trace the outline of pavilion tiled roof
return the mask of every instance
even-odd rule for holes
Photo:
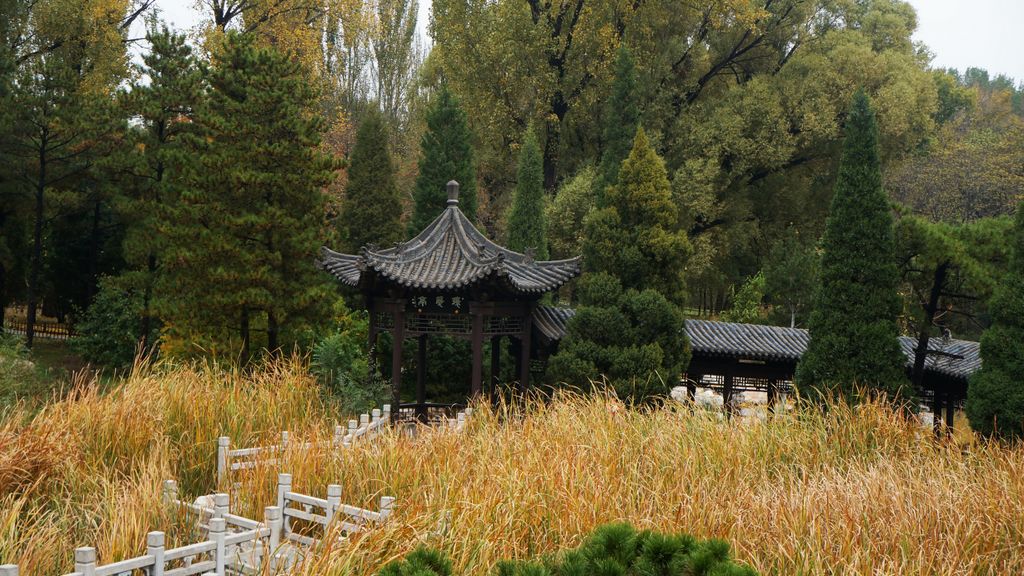
[[[358,255],[340,253],[323,247],[319,265],[348,286],[358,286],[367,272],[374,272],[380,277],[408,288],[438,290],[452,290],[465,288],[490,278],[504,280],[516,293],[539,294],[556,289],[580,274],[580,258],[538,262],[531,255],[519,253],[500,246],[487,238],[475,227],[458,207],[457,184],[453,195],[450,182],[448,206],[426,229],[409,241],[384,249],[371,245],[365,246]]]
[[[761,361],[798,362],[805,350],[810,336],[806,329],[703,320],[688,319],[685,324],[692,351],[698,355]],[[929,353],[926,358],[926,370],[954,378],[965,378],[980,369],[981,363],[979,343],[965,340],[933,338],[929,341]],[[565,336],[567,323],[574,313],[573,309],[540,306],[535,310],[533,318],[535,324],[544,336],[552,340],[558,340]],[[900,343],[908,364],[912,366],[916,340],[910,337],[900,336]]]

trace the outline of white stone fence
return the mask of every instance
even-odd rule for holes
[[[291,569],[304,555],[306,550],[337,529],[340,541],[344,541],[348,535],[365,530],[372,524],[383,523],[392,513],[395,497],[380,497],[379,511],[373,511],[341,503],[341,486],[328,485],[326,500],[292,491],[291,474],[280,474],[277,492],[277,505],[265,508],[262,522],[229,513],[229,494],[221,493],[212,495],[212,507],[204,504],[210,501],[210,496],[198,498],[195,504],[178,500],[177,483],[172,480],[165,481],[163,488],[165,501],[197,516],[198,526],[206,537],[202,541],[171,549],[165,547],[165,532],[155,531],[147,533],[147,554],[103,565],[99,564],[96,550],[93,546],[76,548],[74,571],[64,576],[124,576],[140,570],[148,576],[226,576],[230,574],[272,574]],[[0,576],[19,576],[18,566],[13,564],[0,565]],[[298,531],[292,522],[301,522]]]
[[[218,437],[217,464],[217,483],[221,486],[231,472],[265,466],[279,464],[281,455],[288,449],[310,449],[316,444],[311,442],[289,444],[289,433],[283,430],[279,444],[252,448],[231,449],[230,437],[224,436]],[[362,414],[359,420],[349,420],[347,429],[340,425],[336,426],[332,438],[331,444],[333,448],[347,448],[361,440],[368,440],[377,436],[391,422],[391,405],[385,404],[382,409],[373,409],[371,414]]]
[[[396,498],[388,496],[380,497],[378,512],[341,503],[341,485],[331,485],[327,486],[327,497],[322,499],[292,491],[292,474],[283,473],[278,475],[277,498],[277,508],[281,509],[283,522],[282,537],[304,546],[313,546],[318,539],[295,530],[292,522],[297,521],[313,525],[324,536],[335,521],[341,531],[348,535],[364,531],[369,523],[383,523],[391,515]]]

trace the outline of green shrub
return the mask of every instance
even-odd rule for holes
[[[547,377],[550,382],[583,383],[607,378],[619,397],[632,403],[641,403],[655,396],[668,395],[670,382],[674,382],[689,360],[689,348],[683,328],[684,322],[682,311],[661,294],[653,290],[624,290],[616,277],[603,273],[593,273],[582,276],[577,287],[581,301],[588,303],[580,306],[569,323],[569,334],[560,342],[559,350],[549,363]]]
[[[628,523],[602,525],[578,548],[565,551],[538,559],[502,561],[496,565],[495,576],[757,576],[751,567],[736,562],[732,557],[730,545],[725,541],[714,539],[699,541],[686,534],[668,534],[645,530],[638,532]],[[391,562],[379,572],[378,576],[450,576],[452,571],[451,562],[440,552],[421,547],[402,560]]]
[[[122,368],[132,365],[143,336],[141,318],[143,307],[142,296],[139,291],[124,287],[116,278],[106,277],[100,280],[97,294],[81,319],[76,325],[78,336],[72,340],[72,349],[85,360],[97,365],[109,368]],[[150,341],[156,341],[155,328]]]
[[[764,301],[766,290],[766,282],[763,272],[759,272],[746,280],[733,296],[731,308],[723,312],[722,319],[728,322],[751,323],[760,323],[765,320],[766,312]]]
[[[442,552],[421,546],[401,560],[396,560],[387,564],[378,572],[379,576],[452,576],[452,565],[450,559]]]
[[[371,376],[369,362],[370,355],[367,346],[368,320],[365,313],[352,314],[345,311],[341,314],[340,325],[337,331],[323,338],[312,347],[311,370],[318,378],[328,393],[341,403],[347,410],[354,412],[366,412],[388,401],[389,397],[389,387],[376,371]]]
[[[29,358],[28,350],[24,346],[20,336],[0,332],[0,407],[12,404],[23,398],[37,397],[40,389],[45,383],[36,366]]]

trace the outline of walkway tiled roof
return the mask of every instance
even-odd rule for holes
[[[450,290],[464,288],[489,278],[504,279],[515,292],[538,294],[556,289],[580,274],[580,258],[536,262],[531,256],[509,250],[494,243],[477,230],[458,207],[457,200],[450,200],[447,208],[424,230],[410,241],[383,250],[370,245],[363,248],[360,255],[342,254],[326,248],[322,249],[320,265],[342,282],[356,287],[367,271],[373,271],[381,277],[409,288]]]
[[[566,329],[568,321],[574,314],[573,308],[549,306],[537,306],[533,312],[533,323],[544,337],[553,341],[561,340],[566,334]]]
[[[809,338],[806,330],[793,328],[701,320],[686,320],[687,335],[690,339],[692,349],[708,356],[741,356],[746,359],[773,361],[798,361],[805,349]]]
[[[693,353],[702,356],[796,363],[805,351],[809,337],[808,331],[804,329],[692,319],[685,322]],[[926,370],[956,378],[965,378],[979,369],[981,365],[979,342],[952,339],[932,338],[929,342],[929,354],[926,360]],[[568,320],[574,313],[572,309],[540,306],[534,312],[534,322],[543,335],[554,340],[564,337]],[[916,339],[902,335],[900,341],[908,366],[912,365]]]

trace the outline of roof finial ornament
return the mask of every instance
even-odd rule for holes
[[[459,202],[458,198],[459,196],[459,184],[456,180],[452,180],[447,183],[447,206],[457,206]]]

